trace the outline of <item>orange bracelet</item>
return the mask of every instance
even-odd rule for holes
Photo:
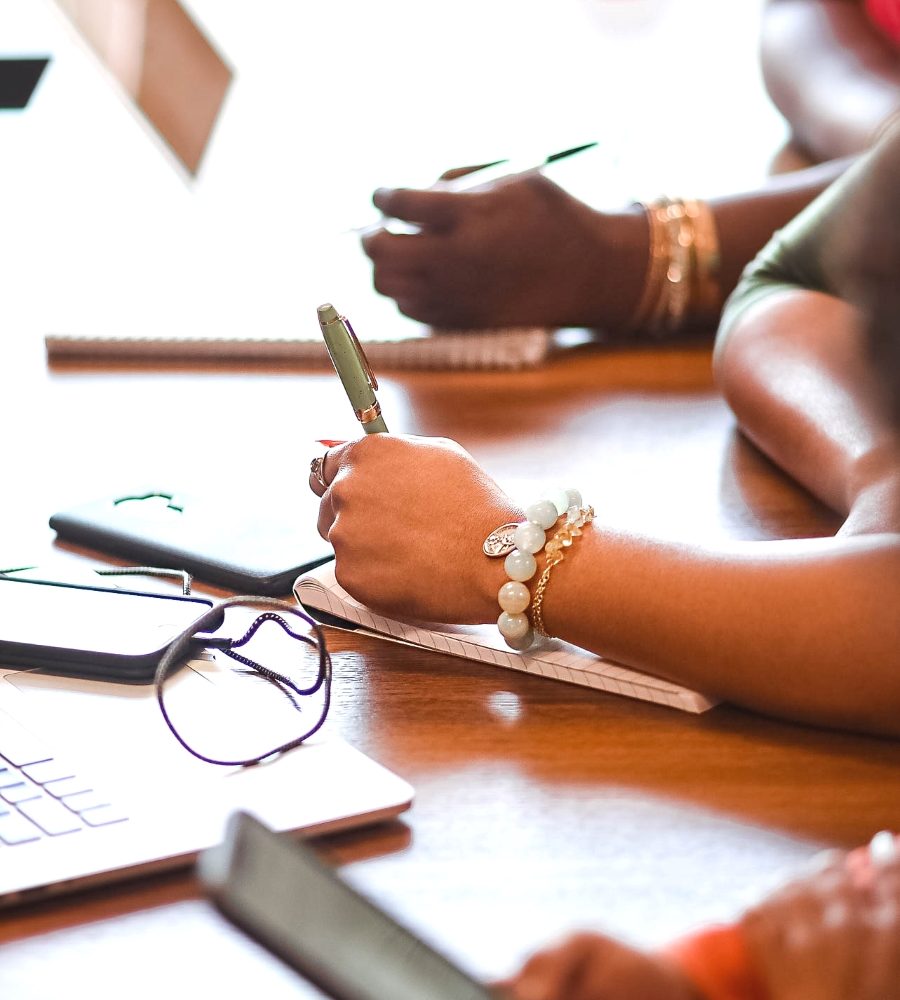
[[[723,925],[708,928],[674,942],[663,949],[662,954],[674,962],[706,1000],[767,1000],[768,993],[755,970],[739,925]]]

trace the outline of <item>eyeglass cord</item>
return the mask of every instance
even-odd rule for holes
[[[218,602],[173,641],[160,660],[154,679],[156,697],[166,725],[185,750],[204,762],[224,766],[253,766],[269,758],[296,748],[320,730],[327,718],[331,697],[332,665],[321,626],[296,606],[284,601],[260,597],[233,597]],[[300,707],[294,697],[309,697],[322,690],[321,707],[315,722],[300,736],[251,758],[226,760],[209,757],[193,748],[183,737],[173,722],[166,707],[164,688],[166,679],[189,655],[204,649],[213,649],[223,652],[280,689],[299,711]],[[302,688],[279,672],[263,666],[235,649],[247,644],[265,621],[274,621],[292,638],[312,646],[320,654],[316,680],[307,688]],[[197,634],[221,627],[225,609],[236,607],[266,609],[251,624],[239,639]],[[311,630],[311,635],[300,634],[289,626],[283,615],[292,615],[301,619]]]

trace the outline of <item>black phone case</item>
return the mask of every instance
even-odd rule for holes
[[[248,595],[279,596],[289,594],[295,578],[301,573],[333,557],[331,546],[318,535],[314,515],[308,504],[287,504],[274,498],[254,498],[243,493],[236,497],[187,495],[161,490],[148,490],[122,494],[117,497],[94,501],[53,515],[48,522],[61,539],[143,564],[190,572],[196,579]]]

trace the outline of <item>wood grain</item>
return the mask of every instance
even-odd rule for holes
[[[334,633],[335,716],[346,739],[410,780],[418,794],[404,820],[320,841],[319,847],[359,885],[479,975],[502,975],[544,941],[574,927],[600,927],[649,946],[701,922],[728,916],[822,847],[857,845],[882,827],[900,828],[900,744],[788,725],[725,706],[700,717],[355,636]],[[795,486],[740,437],[712,384],[709,345],[701,342],[673,348],[574,351],[526,373],[412,373],[383,376],[382,404],[394,431],[455,437],[471,450],[509,491],[528,497],[534,480],[576,482],[607,522],[683,539],[799,537],[833,532],[837,518]],[[45,365],[38,310],[3,315],[3,560],[88,557],[55,544],[45,520],[56,508],[161,476],[190,488],[213,480],[223,488],[296,496],[298,517],[310,510],[306,479],[313,438],[355,434],[346,403],[326,370],[226,364],[154,370],[136,366]],[[5,998],[56,996],[73,983],[87,983],[94,997],[184,995],[195,989],[225,997],[310,995],[305,986],[234,932],[203,899],[189,873],[178,873],[19,910],[0,917],[0,990]],[[649,26],[657,14],[672,23],[669,5],[645,3]],[[597,31],[611,27],[597,3]],[[754,40],[749,33],[733,42],[743,52]],[[759,103],[767,137],[772,110]]]

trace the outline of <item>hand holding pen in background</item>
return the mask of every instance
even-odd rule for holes
[[[520,158],[504,159],[449,171],[426,190],[458,193],[481,189],[498,182],[513,178],[521,178],[539,173],[547,166],[597,146],[597,142],[593,141],[550,154],[538,163]],[[381,220],[353,229],[362,238],[384,230],[394,233],[411,233],[420,231],[415,223],[398,219],[385,212]],[[377,207],[387,192],[395,189],[385,189],[376,190],[374,198]]]

